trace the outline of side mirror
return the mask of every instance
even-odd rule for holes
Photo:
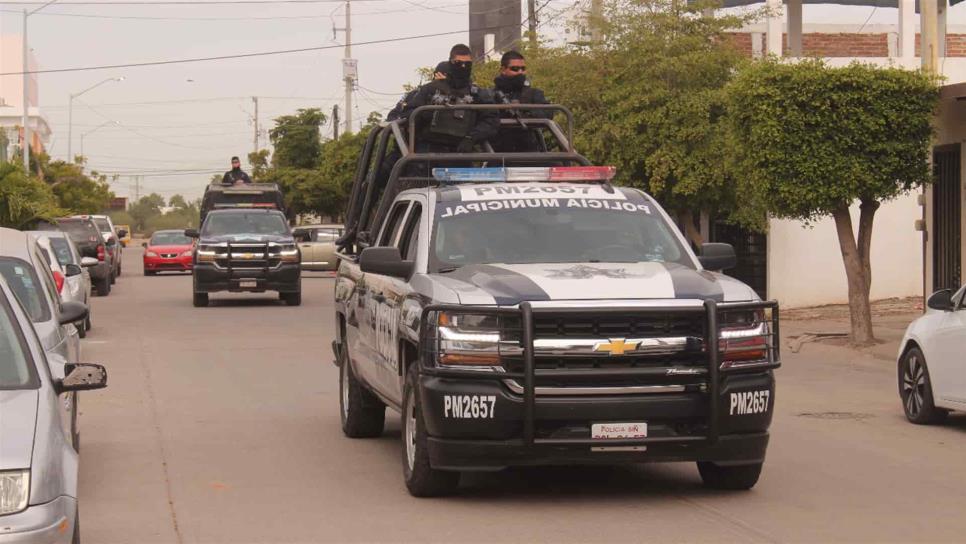
[[[89,311],[88,307],[82,303],[74,301],[67,301],[62,303],[61,308],[59,322],[62,325],[74,323],[82,321],[87,318]]]
[[[126,237],[128,233],[127,230],[123,229],[121,229],[117,231],[117,236],[120,238],[124,238]]]
[[[371,247],[363,250],[360,255],[359,262],[361,271],[365,273],[371,273],[406,279],[412,275],[415,265],[413,261],[406,261],[402,260],[399,250],[394,247]]]
[[[144,248],[147,248],[148,246],[147,242],[142,242],[141,246]]]
[[[82,274],[83,271],[80,265],[75,264],[72,263],[65,265],[65,276],[70,277],[76,276]]]
[[[184,229],[184,235],[191,238],[199,238],[200,236],[199,230],[194,228]]]
[[[305,231],[300,231],[302,232],[297,232],[293,233],[294,239],[298,242],[311,242],[311,236],[309,232]]]
[[[704,243],[701,247],[701,254],[699,257],[702,267],[709,270],[724,270],[734,268],[737,263],[735,251],[732,245],[724,243]]]
[[[92,267],[98,265],[100,261],[98,259],[91,257],[82,257],[81,262],[81,267]]]
[[[107,387],[107,372],[105,367],[99,364],[79,363],[74,364],[67,364],[65,367],[65,375],[64,379],[60,381],[57,388],[60,393],[76,391],[80,391],[101,389]]]
[[[951,311],[953,308],[952,297],[953,291],[950,289],[943,289],[933,293],[927,300],[927,307],[931,309],[943,311]]]
[[[105,243],[107,247],[112,247],[116,245],[116,240],[114,237],[110,237]]]

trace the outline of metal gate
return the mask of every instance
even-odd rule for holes
[[[733,270],[725,271],[726,274],[743,282],[752,288],[763,300],[767,300],[767,235],[750,231],[734,225],[730,225],[722,221],[715,221],[712,225],[711,240],[715,242],[730,243],[735,249],[737,260],[737,265]]]
[[[933,155],[934,182],[933,191],[932,230],[931,235],[933,246],[933,289],[937,290],[945,288],[958,289],[962,284],[961,254],[962,242],[961,231],[962,227],[961,184],[961,152],[959,144],[935,147]]]

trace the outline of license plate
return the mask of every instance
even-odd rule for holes
[[[636,422],[634,423],[610,423],[592,424],[591,432],[593,440],[624,439],[635,439],[647,437],[647,422]]]
[[[256,288],[257,286],[257,280],[249,280],[245,281],[240,281],[239,283],[239,287],[242,288]]]

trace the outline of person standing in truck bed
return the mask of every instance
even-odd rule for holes
[[[239,157],[235,156],[231,160],[232,169],[225,173],[222,182],[224,184],[247,183],[251,185],[252,181],[248,174],[241,169]]]

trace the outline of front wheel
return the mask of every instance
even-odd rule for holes
[[[905,415],[911,423],[923,425],[941,423],[948,415],[948,411],[935,406],[929,371],[922,351],[917,347],[912,347],[905,354],[900,361],[898,373],[899,391]]]
[[[402,411],[402,439],[403,443],[402,460],[405,483],[410,494],[416,497],[432,497],[450,495],[458,488],[460,472],[438,470],[431,467],[427,446],[427,435],[417,392],[418,388],[418,363],[413,363],[407,373]]]
[[[193,307],[207,307],[209,304],[209,298],[208,293],[202,292],[193,292]]]
[[[301,306],[301,291],[295,292],[281,293],[280,296],[288,306]]]
[[[111,291],[111,277],[106,277],[97,281],[96,288],[98,296],[108,296]]]
[[[757,463],[742,465],[721,465],[710,462],[704,462],[698,461],[697,465],[699,472],[705,486],[713,489],[732,490],[748,490],[755,486],[759,478],[764,463]]]

